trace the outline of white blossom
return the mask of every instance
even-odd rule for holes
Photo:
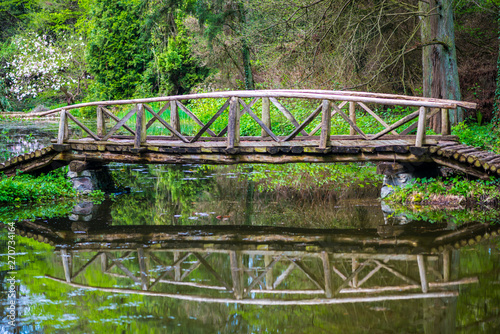
[[[11,93],[20,101],[26,97],[36,97],[40,92],[51,90],[58,90],[65,86],[70,88],[76,84],[75,74],[71,74],[71,66],[74,66],[73,58],[75,54],[79,54],[83,53],[84,44],[80,43],[81,38],[70,36],[69,41],[66,45],[59,45],[51,42],[46,35],[40,36],[34,33],[29,33],[25,36],[18,37],[12,42],[17,46],[18,51],[11,61],[6,64],[8,71],[7,76],[10,80],[11,84],[9,88]]]

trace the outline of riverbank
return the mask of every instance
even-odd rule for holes
[[[481,180],[472,180],[466,179],[461,176],[456,176],[448,178],[439,178],[417,179],[413,182],[403,187],[394,188],[394,192],[384,199],[387,203],[404,205],[452,206],[470,207],[485,206],[498,206],[500,203],[500,180],[493,178],[487,181]]]
[[[43,174],[39,176],[35,176],[27,174],[20,174],[13,177],[7,177],[0,174],[0,203],[13,204],[24,202],[33,202],[37,203],[47,201],[59,200],[59,199],[85,196],[75,190],[72,183],[66,176],[67,168],[61,168],[47,174]],[[86,195],[92,198],[104,197],[104,193],[100,190],[96,190]]]

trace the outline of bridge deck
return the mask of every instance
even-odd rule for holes
[[[130,136],[117,136],[104,141],[97,142],[91,138],[68,140],[62,145],[54,144],[55,148],[61,151],[69,149],[80,151],[91,151],[95,150],[117,152],[119,151],[137,153],[149,151],[153,152],[182,154],[189,153],[218,153],[241,154],[264,153],[274,154],[283,153],[288,154],[292,153],[296,154],[309,153],[321,154],[340,153],[357,153],[361,151],[365,153],[382,152],[408,153],[410,147],[415,147],[415,136],[390,136],[386,139],[370,140],[365,140],[359,136],[331,136],[331,146],[324,148],[318,147],[318,137],[305,136],[289,141],[275,141],[269,138],[255,137],[242,137],[237,147],[228,148],[226,138],[201,138],[195,142],[184,142],[174,137],[158,136],[148,136],[146,141],[138,150],[134,145],[134,138]],[[425,147],[445,143],[458,141],[455,136],[427,136]]]
[[[106,141],[97,142],[91,139],[67,140],[64,145],[53,144],[56,150],[65,151],[63,160],[75,159],[98,160],[106,162],[154,163],[198,163],[221,164],[246,163],[282,163],[305,162],[350,162],[373,161],[390,161],[427,162],[432,161],[427,154],[430,146],[414,147],[415,136],[389,136],[392,138],[367,141],[357,136],[332,136],[330,148],[318,148],[318,138],[305,136],[291,141],[278,142],[260,137],[241,137],[238,147],[228,148],[225,138],[205,138],[194,143],[184,142],[172,137],[148,137],[146,143],[138,149],[134,145],[134,138],[125,136],[111,138]],[[429,136],[426,141],[431,145],[442,143],[455,143],[455,136]]]

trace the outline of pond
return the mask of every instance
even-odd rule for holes
[[[299,192],[263,191],[253,176],[257,170],[254,166],[144,165],[111,164],[109,169],[122,192],[108,196],[104,201],[80,200],[38,204],[13,205],[0,208],[0,244],[1,262],[0,333],[103,333],[107,331],[129,333],[371,333],[497,333],[500,327],[500,254],[499,225],[494,221],[469,221],[457,215],[430,222],[407,215],[396,215],[380,202],[378,189],[343,185],[340,190]],[[48,127],[34,125],[29,142],[42,142]],[[15,265],[8,262],[12,244],[15,248]]]

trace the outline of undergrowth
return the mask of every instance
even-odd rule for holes
[[[34,176],[27,174],[19,174],[12,177],[8,177],[0,174],[0,203],[15,205],[24,202],[44,202],[62,199],[63,198],[74,198],[82,195],[73,189],[72,182],[66,178],[67,168],[60,168],[49,173],[38,176]],[[99,190],[93,190],[87,197],[96,202],[104,200],[104,193]]]
[[[499,154],[500,152],[500,134],[496,128],[495,123],[490,123],[482,125],[475,123],[462,122],[452,128],[452,135],[458,136],[459,140],[462,144],[473,146]]]
[[[394,192],[385,199],[388,202],[404,204],[419,203],[423,204],[430,203],[448,202],[450,199],[457,204],[467,204],[471,205],[484,204],[497,204],[500,200],[500,189],[499,191],[500,180],[492,178],[489,180],[469,180],[457,176],[449,178],[428,178],[418,179],[413,183],[408,184],[402,187],[397,187]]]
[[[19,174],[13,177],[8,177],[2,176],[0,179],[0,202],[5,202],[9,203],[31,201],[43,201],[52,200],[63,197],[71,197],[76,195],[76,191],[72,188],[72,183],[66,178],[64,169],[59,169],[49,173],[41,175],[37,177],[27,174]]]
[[[375,165],[371,164],[358,164],[354,163],[342,164],[323,164],[302,163],[298,164],[266,165],[253,165],[253,170],[248,177],[256,183],[259,191],[282,191],[286,189],[292,189],[300,191],[304,191],[322,189],[339,191],[347,188],[353,186],[359,189],[372,185],[378,186],[382,181],[382,176],[377,174]]]

